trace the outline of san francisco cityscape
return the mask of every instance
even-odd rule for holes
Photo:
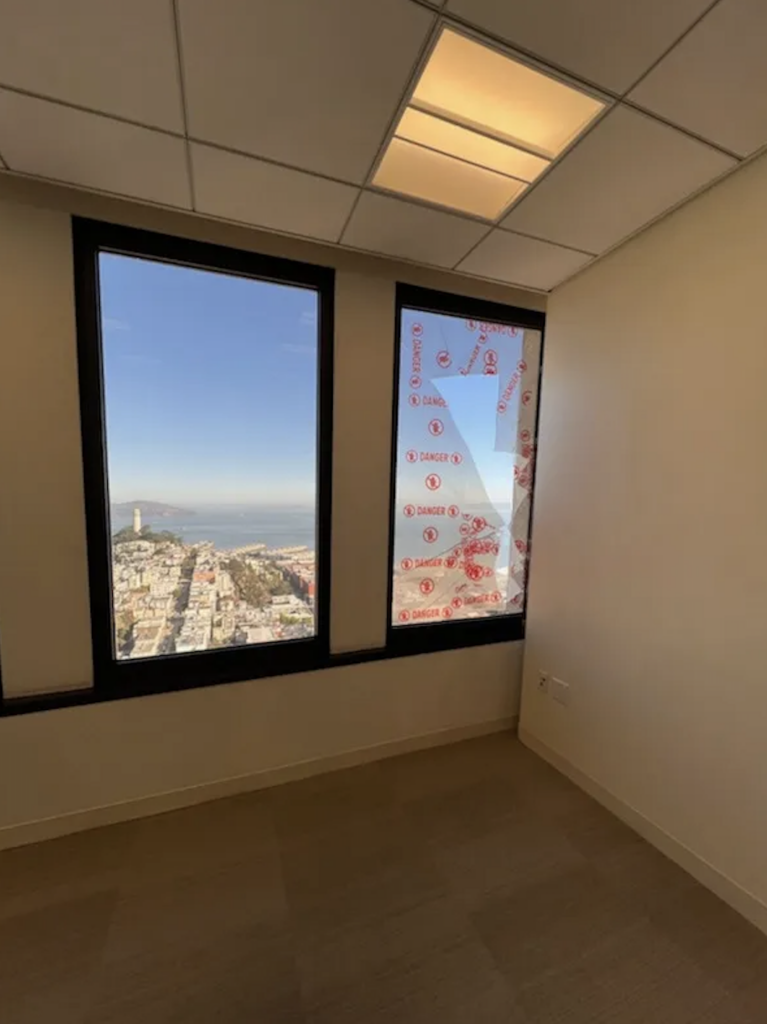
[[[112,566],[115,648],[117,659],[132,659],[305,638],[315,635],[315,551],[304,545],[270,547],[262,541],[224,548],[205,540],[189,541],[171,529],[162,529],[144,520],[175,519],[185,511],[156,502],[129,502],[118,508],[115,517],[130,515],[130,521],[112,536]]]

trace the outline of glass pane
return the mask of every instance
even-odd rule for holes
[[[404,308],[401,314],[401,336],[392,624],[398,626],[486,617],[523,611],[524,602],[541,337],[541,332]]]
[[[109,507],[112,542],[114,648],[117,659],[149,657],[311,637],[317,632],[315,616],[318,341],[318,295],[314,290],[102,252],[99,261]]]

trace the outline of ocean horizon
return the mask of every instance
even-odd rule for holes
[[[301,546],[316,550],[316,512],[312,506],[198,506],[184,515],[142,515],[142,524],[158,531],[167,530],[178,535],[186,543],[212,542],[219,550],[230,550],[254,544],[264,544],[269,548]],[[406,555],[413,557],[433,557],[461,543],[460,527],[462,519],[422,516],[410,519],[403,515],[403,508],[398,504],[395,561]],[[487,503],[464,505],[464,511],[485,515],[499,527],[495,535],[500,545],[499,564],[507,564],[509,557],[509,514],[499,515],[497,507]],[[113,534],[132,523],[132,513],[118,513],[111,509],[111,530]],[[424,540],[423,530],[432,523],[440,531],[437,541],[431,545]]]
[[[261,543],[273,548],[303,546],[314,550],[316,546],[315,508],[306,506],[198,506],[184,515],[142,515],[142,525],[157,531],[167,530],[177,535],[186,543],[212,542],[219,550],[229,550],[253,544]],[[132,522],[132,513],[119,513],[111,510],[111,531],[113,535]]]

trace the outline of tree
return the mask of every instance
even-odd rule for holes
[[[225,567],[230,574],[241,599],[256,607],[262,607],[267,604],[272,596],[292,593],[292,589],[281,571],[276,566],[263,562],[259,563],[259,571],[239,558],[233,557],[226,562]]]
[[[115,617],[115,622],[118,647],[122,650],[130,640],[133,627],[135,623],[135,614],[130,608],[117,613]]]
[[[281,625],[288,626],[300,624],[303,620],[301,617],[289,614],[283,614],[280,614],[279,619]]]
[[[285,595],[292,593],[293,589],[285,577],[281,574],[269,584],[269,592],[272,596]]]
[[[151,526],[145,525],[137,535],[132,526],[126,526],[113,535],[113,544],[120,544],[139,540],[144,541],[148,541],[156,544],[167,543],[179,545],[183,544],[182,540],[178,535],[166,530],[156,532],[152,530]]]

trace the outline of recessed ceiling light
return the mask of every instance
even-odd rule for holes
[[[385,189],[401,193],[490,219],[497,217],[526,186],[524,182],[396,137],[391,141],[376,175],[375,184]]]
[[[604,109],[604,102],[450,29],[444,28],[402,115],[374,177],[373,185],[493,220],[498,218],[524,190]]]
[[[396,136],[428,147],[438,151],[525,181],[530,182],[549,166],[549,160],[446,120],[409,106],[404,112],[396,130]]]

